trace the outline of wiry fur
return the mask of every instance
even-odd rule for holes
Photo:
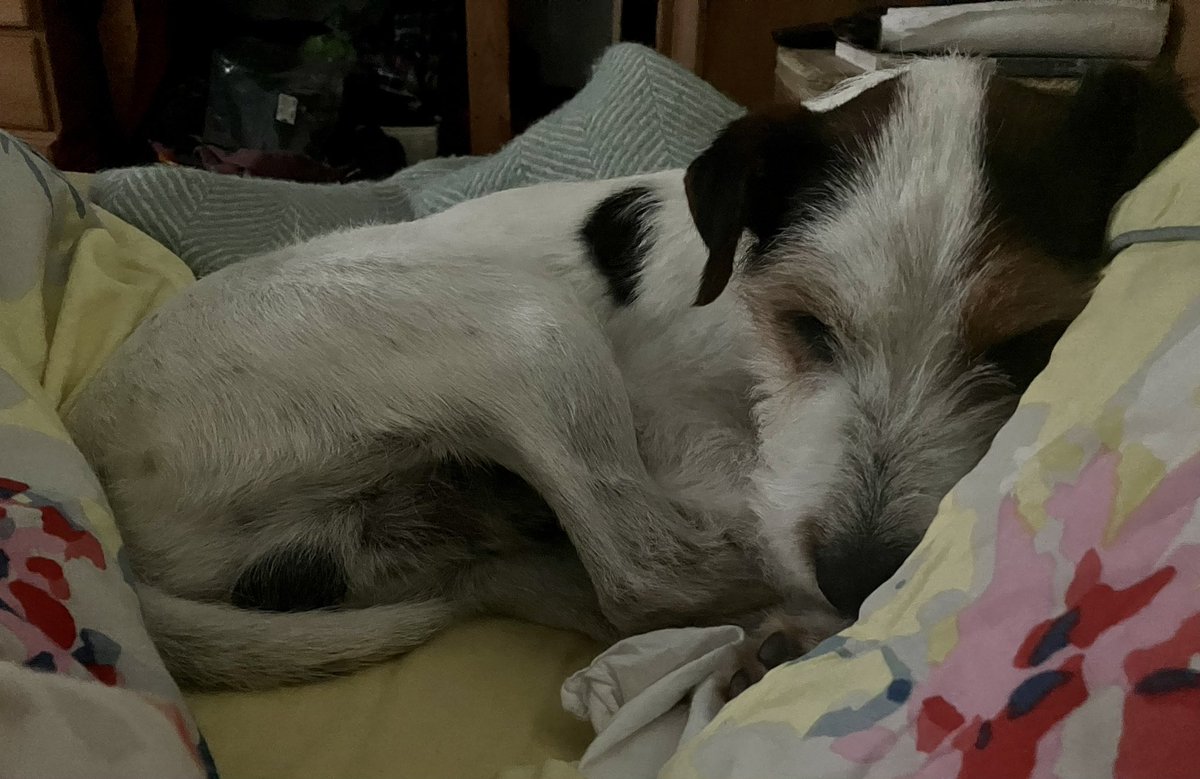
[[[1094,271],[1049,274],[1055,258],[1009,238],[1012,226],[994,206],[986,174],[988,72],[976,62],[949,60],[918,65],[896,78],[874,76],[790,119],[750,118],[734,124],[689,170],[594,183],[546,185],[492,195],[414,223],[347,230],[231,267],[203,280],[145,321],[78,400],[67,423],[105,482],[140,580],[148,625],[181,682],[208,687],[258,687],[342,672],[410,648],[461,612],[492,611],[609,636],[663,626],[761,618],[764,608],[791,604],[792,641],[772,641],[767,657],[802,649],[842,624],[827,602],[850,614],[916,543],[943,493],[980,457],[1020,390],[972,333],[1000,342],[1078,312]],[[1006,296],[1014,278],[1054,278]],[[1011,349],[1005,355],[1034,368],[1042,356]],[[730,290],[716,297],[733,264],[739,268]],[[1003,301],[1003,317],[976,301]]]
[[[916,68],[904,79],[890,117],[849,169],[837,169],[833,195],[813,219],[787,228],[761,262],[767,269],[744,280],[743,295],[759,308],[765,330],[777,314],[797,305],[797,283],[803,283],[802,308],[829,323],[837,342],[838,364],[797,379],[793,357],[777,338],[764,339],[756,358],[764,398],[755,411],[762,440],[754,504],[769,549],[794,581],[815,582],[799,534],[862,536],[904,550],[913,547],[936,503],[962,473],[962,463],[977,461],[1008,408],[1011,395],[994,404],[971,402],[978,384],[998,381],[986,365],[971,369],[961,336],[964,303],[972,284],[987,283],[976,271],[980,238],[989,227],[984,201],[982,104],[987,80],[982,66],[946,60]]]

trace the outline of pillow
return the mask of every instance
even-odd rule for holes
[[[58,413],[142,316],[191,279],[185,267],[161,247],[113,217],[93,207],[45,161],[10,136],[0,133],[0,406],[0,727],[6,746],[0,753],[0,776],[187,777],[216,776],[212,763],[178,691],[145,633],[115,526],[96,478],[60,423]]]
[[[1036,380],[982,462],[947,497],[920,547],[896,575],[866,602],[861,621],[799,661],[779,668],[729,706],[666,766],[665,779],[789,776],[837,777],[1119,777],[1161,779],[1197,775],[1194,742],[1181,734],[1200,732],[1200,523],[1200,247],[1198,231],[1133,232],[1200,225],[1200,141],[1196,136],[1125,199],[1115,212],[1111,232],[1139,240],[1116,257],[1091,302],[1059,344],[1046,371]]]
[[[417,218],[435,213],[463,201],[506,189],[546,182],[613,178],[687,166],[724,126],[744,113],[744,109],[724,97],[711,85],[664,56],[642,46],[628,43],[611,46],[598,61],[591,79],[581,91],[552,114],[539,121],[497,153],[462,169],[431,179],[413,191],[412,201]]]
[[[485,158],[434,159],[412,166],[383,181],[338,185],[306,184],[225,176],[185,168],[158,166],[109,171],[98,175],[92,188],[95,201],[140,228],[180,255],[199,277],[238,260],[320,234],[365,223],[398,222],[429,215],[463,201],[501,190],[542,182],[610,178],[684,166],[708,144],[714,134],[744,111],[694,74],[648,48],[630,43],[610,47],[597,63],[591,80],[579,94],[538,122],[496,154]]]

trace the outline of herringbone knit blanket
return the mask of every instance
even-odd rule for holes
[[[185,260],[198,277],[238,260],[325,232],[367,223],[396,222],[423,217],[465,200],[509,188],[550,181],[610,178],[685,166],[725,124],[740,115],[743,110],[700,79],[650,49],[632,44],[617,44],[599,59],[590,82],[571,100],[490,157],[439,159],[418,164],[382,181],[344,185],[316,185],[218,175],[199,170],[161,166],[111,170],[95,176],[91,191],[94,202],[151,235]]]

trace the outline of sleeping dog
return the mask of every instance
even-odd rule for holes
[[[1062,331],[1083,307],[1101,269],[1106,218],[1119,197],[1183,142],[1195,124],[1174,90],[1132,70],[1109,70],[1088,79],[1074,96],[1038,92],[994,76],[981,62],[950,58],[865,77],[813,104],[736,120],[686,169],[619,180],[543,185],[494,194],[416,222],[351,229],[244,262],[207,277],[148,317],[73,404],[68,427],[105,484],[128,548],[149,629],[180,682],[197,687],[254,688],[342,673],[411,648],[464,612],[505,614],[608,638],[666,626],[731,622],[756,626],[736,688],[840,628],[916,546],[946,491],[978,461]]]

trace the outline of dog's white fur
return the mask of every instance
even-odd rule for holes
[[[842,623],[820,603],[809,537],[844,532],[905,551],[916,541],[943,493],[977,460],[1012,404],[1011,394],[972,404],[969,393],[999,380],[994,371],[962,360],[962,311],[971,290],[988,281],[977,256],[987,221],[982,154],[986,68],[965,59],[916,64],[904,74],[870,75],[856,89],[899,78],[898,99],[857,165],[842,171],[821,213],[774,239],[758,272],[740,275],[712,305],[692,305],[709,251],[694,224],[683,170],[601,182],[543,185],[491,195],[417,222],[346,230],[230,267],[203,280],[148,318],[79,398],[68,419],[75,440],[103,475],[140,581],[148,625],[183,681],[204,686],[260,686],[354,668],[417,644],[460,611],[484,608],[607,635],[675,623],[734,619],[786,598],[805,603],[804,629],[821,636]],[[393,548],[366,544],[380,521],[369,509],[381,505],[397,523],[437,524],[396,478],[446,459],[496,463],[518,474],[543,497],[570,539],[572,554],[523,547],[496,560],[475,559],[460,546]],[[347,609],[269,614],[225,606],[241,575],[272,549],[320,549],[345,570]],[[579,233],[600,202],[635,186],[646,190],[644,260],[629,304],[616,306]],[[801,367],[772,329],[771,294],[799,281],[836,335],[838,360]],[[812,107],[831,110],[855,98],[853,86]]]
[[[691,227],[679,171],[637,178],[666,204],[655,224],[657,251],[644,269],[645,292],[625,311],[613,311],[603,280],[582,256],[576,230],[598,200],[629,185],[627,180],[541,186],[484,197],[418,222],[358,229],[313,241],[215,273],[159,310],[140,326],[70,412],[69,423],[76,440],[104,477],[140,580],[160,590],[195,601],[225,599],[234,580],[262,551],[295,535],[322,533],[287,516],[268,517],[248,535],[228,511],[237,498],[290,472],[328,473],[374,438],[417,428],[431,440],[402,456],[425,460],[448,453],[499,462],[522,474],[544,493],[561,486],[558,514],[605,505],[612,518],[601,520],[625,530],[599,542],[596,558],[636,560],[644,554],[645,532],[661,531],[659,568],[676,570],[681,595],[689,589],[674,533],[704,522],[714,538],[732,524],[749,528],[745,475],[753,460],[753,434],[744,400],[750,384],[742,369],[749,346],[732,296],[704,309],[691,306],[706,251]],[[221,628],[204,671],[182,672],[220,685],[227,676],[261,681],[288,675],[305,647],[260,664],[234,634],[274,632],[315,621],[311,615],[235,615],[146,591],[147,620],[160,639],[179,634],[175,668],[202,654],[206,627]],[[304,641],[325,668],[343,652],[379,656],[421,641],[453,613],[453,605],[433,595],[411,605],[339,615],[321,641],[307,628]],[[414,596],[410,583],[389,581],[386,572],[356,572],[364,581],[354,600],[363,605]],[[629,566],[610,585],[632,597],[652,591],[651,571]],[[563,445],[571,437],[611,440],[605,452],[569,452]],[[457,429],[472,412],[462,402],[487,409],[494,418],[474,420],[486,434]],[[582,419],[546,420],[550,407],[578,404]],[[531,467],[573,471],[544,477],[554,485],[527,475]],[[366,652],[368,628],[386,649]],[[337,549],[341,527],[321,542]],[[217,671],[214,656],[228,657],[229,668]],[[558,423],[588,425],[578,432],[556,427]],[[595,495],[595,482],[607,480],[603,497]],[[694,545],[711,543],[695,532]]]
[[[845,330],[856,334],[855,358],[818,383],[796,388],[795,369],[776,349],[762,350],[755,369],[765,400],[757,406],[759,428],[764,432],[752,503],[768,548],[787,581],[815,585],[810,559],[796,542],[796,519],[827,508],[831,487],[846,475],[846,426],[868,406],[887,406],[876,413],[895,431],[921,438],[892,457],[898,472],[977,458],[989,438],[990,420],[954,413],[958,393],[979,376],[945,376],[962,372],[948,363],[956,354],[962,309],[981,234],[988,228],[984,207],[982,112],[986,79],[977,66],[963,72],[961,63],[945,61],[913,68],[886,125],[860,167],[845,172],[837,197],[822,212],[781,239],[775,253],[788,274],[800,272]],[[927,495],[910,495],[910,499],[938,500],[947,478],[935,478]],[[1003,409],[985,406],[977,414],[1002,413]],[[935,434],[946,423],[959,428]],[[927,483],[932,474],[917,477]]]

